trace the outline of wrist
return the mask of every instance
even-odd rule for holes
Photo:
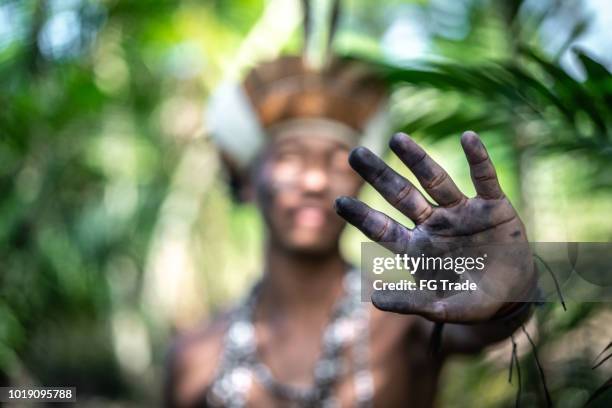
[[[521,295],[517,297],[518,301],[509,301],[503,304],[497,312],[493,316],[490,320],[498,321],[503,320],[507,320],[511,321],[521,317],[524,319],[531,314],[533,306],[539,297],[539,288],[537,284],[537,273],[534,280],[532,279],[525,292]],[[537,267],[534,261],[533,267],[537,271]]]
[[[517,323],[521,323],[529,318],[533,311],[533,307],[537,302],[539,290],[538,286],[534,284],[530,289],[527,295],[522,298],[520,298],[525,300],[504,303],[491,319],[491,321],[500,322]]]
[[[504,304],[499,310],[491,319],[491,321],[500,322],[510,322],[523,321],[527,319],[531,314],[533,310],[533,306],[535,302],[529,301],[523,302],[509,302]]]

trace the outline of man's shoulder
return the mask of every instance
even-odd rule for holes
[[[221,343],[230,321],[230,313],[226,312],[211,319],[201,323],[195,327],[178,334],[171,348],[171,355],[176,358],[181,357],[185,354],[188,354],[207,349]]]
[[[223,349],[223,341],[230,322],[230,313],[226,312],[207,322],[203,323],[192,329],[178,335],[171,346],[168,357],[169,378],[167,390],[171,400],[178,401],[179,406],[189,405],[184,402],[195,400],[202,395],[214,379]]]

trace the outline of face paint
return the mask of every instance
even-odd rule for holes
[[[278,244],[311,253],[335,247],[344,223],[333,211],[333,202],[337,196],[355,194],[362,183],[350,167],[347,160],[349,147],[333,139],[311,134],[309,138],[301,134],[294,137],[285,136],[283,139],[274,141],[261,159],[255,178],[258,202],[271,236]]]

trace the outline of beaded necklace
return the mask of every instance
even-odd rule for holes
[[[353,369],[353,379],[358,408],[367,408],[372,406],[373,382],[369,366],[369,321],[367,303],[361,301],[359,272],[354,269],[344,274],[344,294],[336,303],[328,324],[323,332],[321,355],[316,363],[313,375],[314,379],[312,386],[306,387],[299,387],[283,383],[274,377],[269,368],[258,358],[253,320],[254,311],[262,282],[255,284],[248,297],[233,313],[229,327],[224,339],[224,348],[217,374],[207,395],[207,401],[213,406],[224,406],[232,408],[243,408],[246,404],[246,398],[253,380],[257,380],[270,394],[294,407],[323,407],[330,408],[339,406],[339,402],[333,395],[333,388],[348,371],[342,360],[342,351],[352,345]]]

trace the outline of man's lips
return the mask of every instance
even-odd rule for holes
[[[297,208],[293,212],[293,220],[295,224],[306,227],[320,227],[324,225],[327,221],[329,211],[326,211],[323,207],[307,206]]]

